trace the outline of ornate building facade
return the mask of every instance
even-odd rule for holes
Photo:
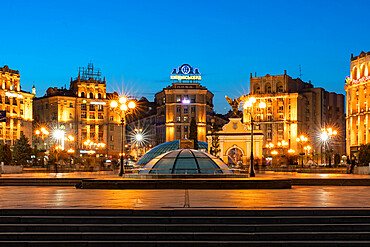
[[[201,141],[206,142],[206,134],[211,126],[211,118],[213,111],[213,94],[200,84],[201,76],[198,69],[196,69],[186,64],[185,64],[176,69],[174,69],[171,75],[172,85],[165,88],[160,92],[155,95],[155,101],[157,105],[157,110],[156,131],[158,144],[165,142],[176,140],[189,138],[190,129],[190,122],[192,118],[195,118],[198,130],[198,140]]]
[[[311,82],[303,82],[300,78],[294,79],[287,75],[285,70],[284,75],[277,75],[273,76],[269,75],[262,77],[250,77],[250,94],[244,97],[244,102],[251,97],[256,98],[256,106],[261,102],[265,102],[266,106],[263,110],[256,107],[251,111],[249,110],[243,110],[243,119],[244,123],[249,123],[252,115],[257,124],[256,128],[260,128],[263,132],[264,136],[264,153],[266,156],[269,150],[265,145],[271,143],[278,147],[277,143],[286,143],[286,146],[281,148],[287,150],[292,149],[297,153],[304,153],[303,144],[295,140],[302,135],[308,137],[308,144],[312,146],[311,153],[320,154],[327,149],[334,149],[335,153],[343,154],[345,152],[344,95],[328,92],[321,88],[314,88]],[[328,143],[323,143],[320,138],[321,128],[334,128],[339,134]]]
[[[351,55],[351,59],[350,76],[346,78],[345,90],[347,98],[346,111],[346,124],[347,128],[346,149],[348,155],[357,153],[361,144],[366,144],[370,143],[370,93],[369,95],[370,87],[370,52],[362,52],[357,56]]]
[[[12,146],[16,140],[20,138],[22,132],[29,140],[32,144],[32,115],[33,99],[34,95],[30,93],[21,90],[19,71],[10,69],[7,65],[3,67],[0,67],[0,80],[1,84],[0,93],[0,110],[6,112],[6,119],[1,119],[0,126],[0,143],[6,143]]]
[[[65,131],[65,135],[71,135],[75,138],[74,142],[68,145],[83,153],[85,151],[91,149],[93,144],[86,144],[86,140],[90,143],[105,143],[103,150],[97,150],[97,152],[104,153],[109,159],[109,155],[118,155],[121,147],[121,135],[120,116],[110,110],[109,101],[118,97],[118,93],[106,93],[106,83],[105,78],[101,80],[101,72],[94,70],[93,64],[89,64],[87,68],[80,68],[78,77],[70,82],[70,89],[63,88],[59,89],[55,87],[48,89],[45,96],[34,99],[34,118],[37,125],[46,125],[51,129],[61,129]]]

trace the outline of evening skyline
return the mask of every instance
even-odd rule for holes
[[[152,101],[155,94],[171,83],[169,78],[172,69],[186,63],[198,69],[202,74],[202,84],[215,94],[214,103],[216,112],[225,114],[230,108],[223,96],[237,97],[249,92],[249,77],[256,72],[258,76],[283,74],[285,69],[292,78],[299,77],[299,64],[302,69],[302,81],[312,81],[315,87],[322,87],[331,92],[344,93],[344,78],[349,75],[351,53],[357,56],[362,50],[366,52],[370,50],[367,40],[370,35],[366,30],[366,15],[356,15],[356,21],[350,20],[351,16],[370,5],[367,1],[311,1],[307,3],[266,1],[262,3],[239,1],[226,2],[220,1],[190,1],[184,2],[162,1],[107,1],[102,4],[98,1],[66,1],[62,3],[51,3],[47,1],[10,1],[3,3],[2,24],[3,37],[0,43],[0,66],[8,65],[12,69],[20,71],[22,89],[30,92],[34,82],[37,89],[37,96],[43,96],[49,86],[69,86],[70,78],[78,76],[78,67],[86,67],[89,62],[93,62],[106,78],[108,92],[127,90],[138,97],[144,96]]]

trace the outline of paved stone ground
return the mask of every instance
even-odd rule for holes
[[[1,177],[4,178],[86,178],[109,179],[123,179],[118,176],[118,171],[102,171],[100,172],[84,172],[62,173],[33,173],[11,174],[2,174]],[[278,179],[301,178],[319,178],[328,179],[332,178],[341,179],[351,178],[366,179],[370,179],[370,175],[346,174],[331,174],[309,173],[283,172],[265,171],[267,172],[257,172],[256,177],[247,179],[265,179],[269,178],[271,179],[275,178]]]
[[[75,208],[130,209],[134,208],[139,209],[180,208],[184,206],[185,198],[185,190],[94,190],[82,190],[69,187],[60,187],[2,186],[0,189],[0,208]],[[281,207],[366,207],[370,206],[370,187],[350,186],[352,187],[332,186],[322,187],[314,186],[310,187],[296,186],[291,189],[275,190],[268,189],[260,190],[189,190],[190,207],[195,208],[233,208],[237,209],[250,208]]]
[[[185,190],[82,190],[71,187],[0,186],[0,208],[84,208],[125,209],[129,208],[146,209],[171,208],[180,208],[184,206],[185,198]],[[295,186],[291,189],[281,190],[274,189],[254,190],[189,190],[190,208],[230,208],[241,209],[246,208],[287,207],[370,207],[370,187],[362,186],[349,187],[341,186]],[[123,179],[118,177],[117,172],[81,172],[79,173],[36,173],[14,174],[2,174],[3,178],[40,178],[86,178],[109,179]],[[299,178],[320,178],[327,179],[334,178],[338,179],[355,178],[370,179],[370,175],[335,174],[263,172],[265,173],[257,173],[256,179],[274,178],[278,179]]]

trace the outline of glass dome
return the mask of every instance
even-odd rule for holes
[[[233,171],[220,159],[208,153],[202,151],[190,149],[179,149],[177,150],[171,151],[160,155],[149,162],[139,171],[139,174],[218,174],[233,173]]]
[[[176,141],[172,141],[161,144],[153,148],[142,156],[140,160],[135,164],[137,165],[145,165],[154,158],[162,154],[170,151],[179,149],[180,144],[180,140],[174,140]],[[208,148],[208,144],[205,142],[198,141],[199,149],[202,150],[207,150]]]

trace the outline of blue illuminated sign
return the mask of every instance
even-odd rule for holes
[[[187,64],[184,64],[179,67],[174,69],[173,70],[173,71],[170,78],[173,80],[181,81],[185,80],[190,81],[200,81],[201,79],[201,75],[199,71],[199,69],[191,67],[191,66]]]

